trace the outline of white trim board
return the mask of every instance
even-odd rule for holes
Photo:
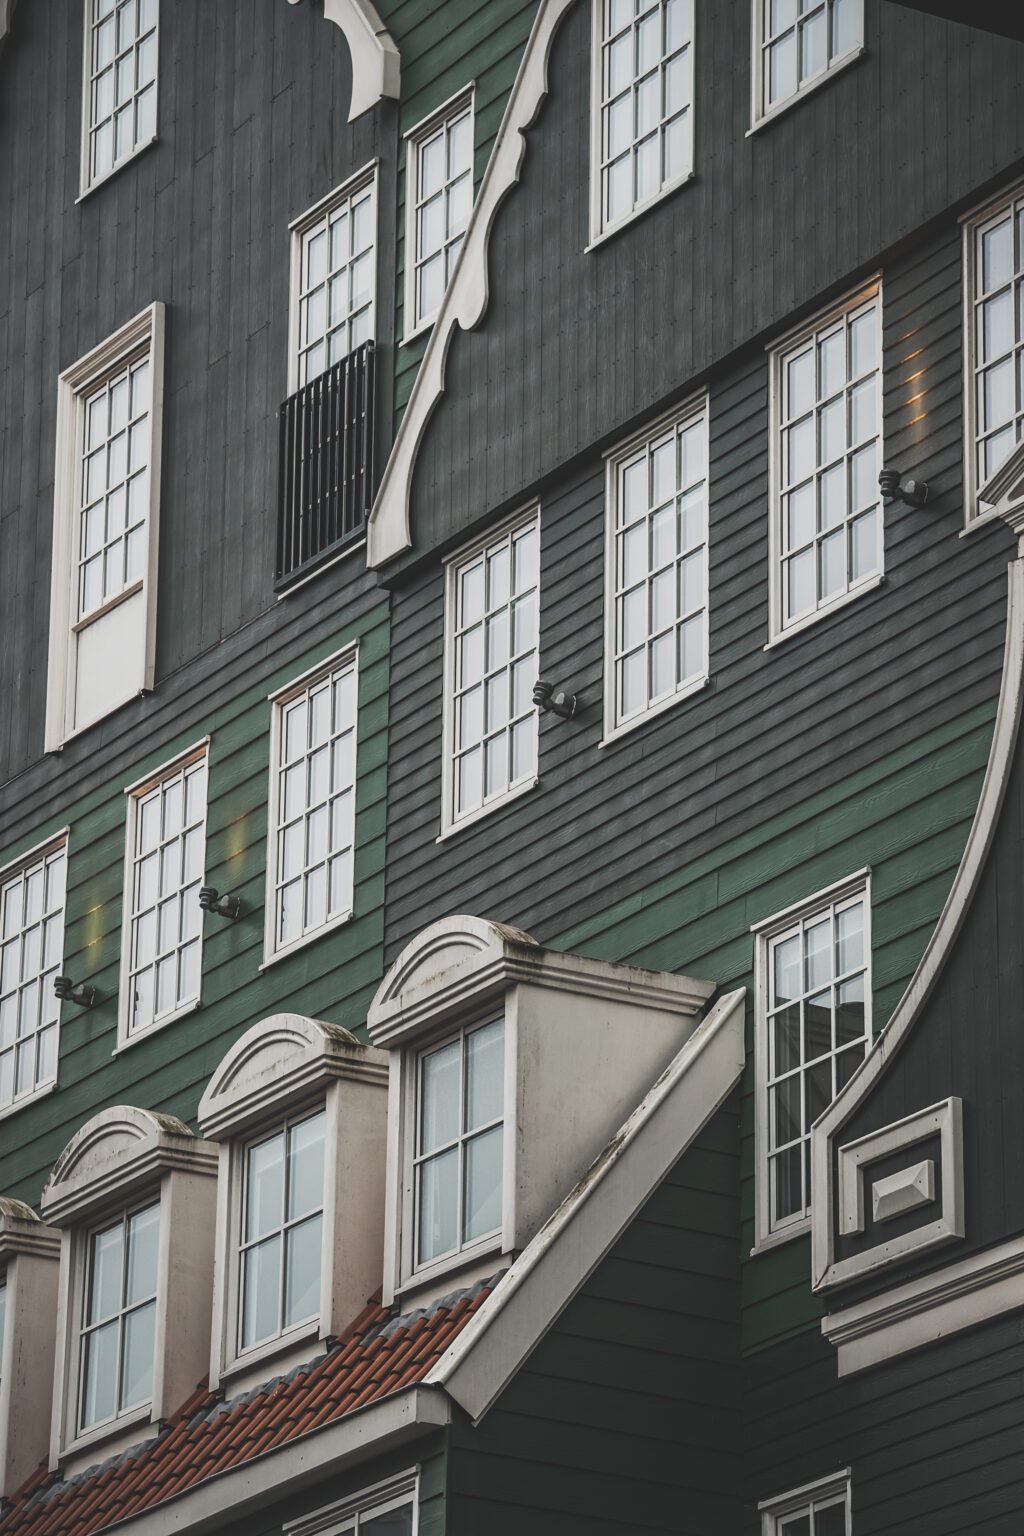
[[[348,115],[349,123],[384,98],[398,99],[400,94],[400,53],[371,0],[324,0],[324,19],[333,23],[342,31],[349,48],[352,66],[353,83]]]

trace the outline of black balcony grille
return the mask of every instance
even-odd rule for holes
[[[373,421],[374,345],[370,340],[294,393],[280,408],[280,487],[275,587],[280,589],[311,573],[363,533],[373,496]]]

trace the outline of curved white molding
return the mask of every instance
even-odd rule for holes
[[[177,1167],[211,1175],[216,1169],[216,1150],[199,1140],[178,1117],[119,1104],[100,1111],[81,1127],[58,1157],[42,1193],[41,1206],[46,1219],[58,1225],[109,1199],[122,1199],[143,1183],[149,1183],[166,1171]]]
[[[334,23],[343,32],[351,54],[353,83],[348,118],[350,122],[372,107],[382,98],[398,99],[400,92],[400,54],[371,0],[324,0],[324,18]]]
[[[518,182],[526,146],[525,133],[536,118],[548,89],[548,70],[551,48],[558,25],[574,0],[541,0],[473,210],[459,257],[425,351],[370,517],[367,530],[367,563],[372,567],[380,567],[411,546],[409,519],[411,487],[416,458],[430,418],[443,392],[448,352],[456,327],[470,331],[481,321],[488,304],[487,253],[495,217],[507,194]]]
[[[850,1081],[815,1124],[812,1131],[812,1283],[815,1290],[836,1282],[832,1278],[835,1254],[835,1202],[829,1150],[836,1135],[879,1080],[913,1030],[932,993],[961,928],[983,872],[1002,807],[1013,764],[1020,723],[1024,674],[1024,557],[1009,564],[1007,620],[1002,676],[992,743],[977,809],[954,882],[920,963],[884,1031]]]
[[[2,49],[3,43],[11,29],[13,14],[17,5],[17,0],[0,0],[0,49]]]
[[[536,940],[519,929],[464,914],[441,918],[423,930],[406,946],[388,970],[377,991],[368,1011],[368,1024],[372,1032],[386,1007],[413,989],[433,984],[449,969],[471,960],[488,950],[503,951],[506,942],[536,946]]]

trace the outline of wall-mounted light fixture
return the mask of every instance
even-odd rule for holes
[[[925,481],[910,479],[902,482],[899,470],[884,468],[879,472],[878,481],[883,498],[888,501],[903,501],[908,507],[921,508],[926,504],[929,494],[929,487]]]
[[[97,991],[94,986],[84,983],[75,984],[70,976],[60,975],[54,978],[54,991],[59,1000],[73,1002],[79,1006],[85,1008],[91,1007],[95,1002],[97,997]]]
[[[538,679],[533,688],[533,704],[543,712],[551,712],[564,719],[573,718],[577,705],[577,695],[567,693],[562,689],[555,691],[554,685]]]
[[[199,904],[203,911],[211,912],[223,917],[233,920],[238,917],[240,910],[240,901],[238,897],[230,895],[220,896],[216,888],[204,886],[199,891]]]

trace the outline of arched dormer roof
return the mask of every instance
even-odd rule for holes
[[[100,1111],[79,1129],[56,1160],[42,1195],[42,1208],[47,1219],[58,1223],[115,1197],[123,1198],[143,1182],[149,1182],[170,1168],[179,1167],[212,1173],[215,1169],[215,1152],[200,1141],[176,1116],[125,1105],[115,1105]]]

